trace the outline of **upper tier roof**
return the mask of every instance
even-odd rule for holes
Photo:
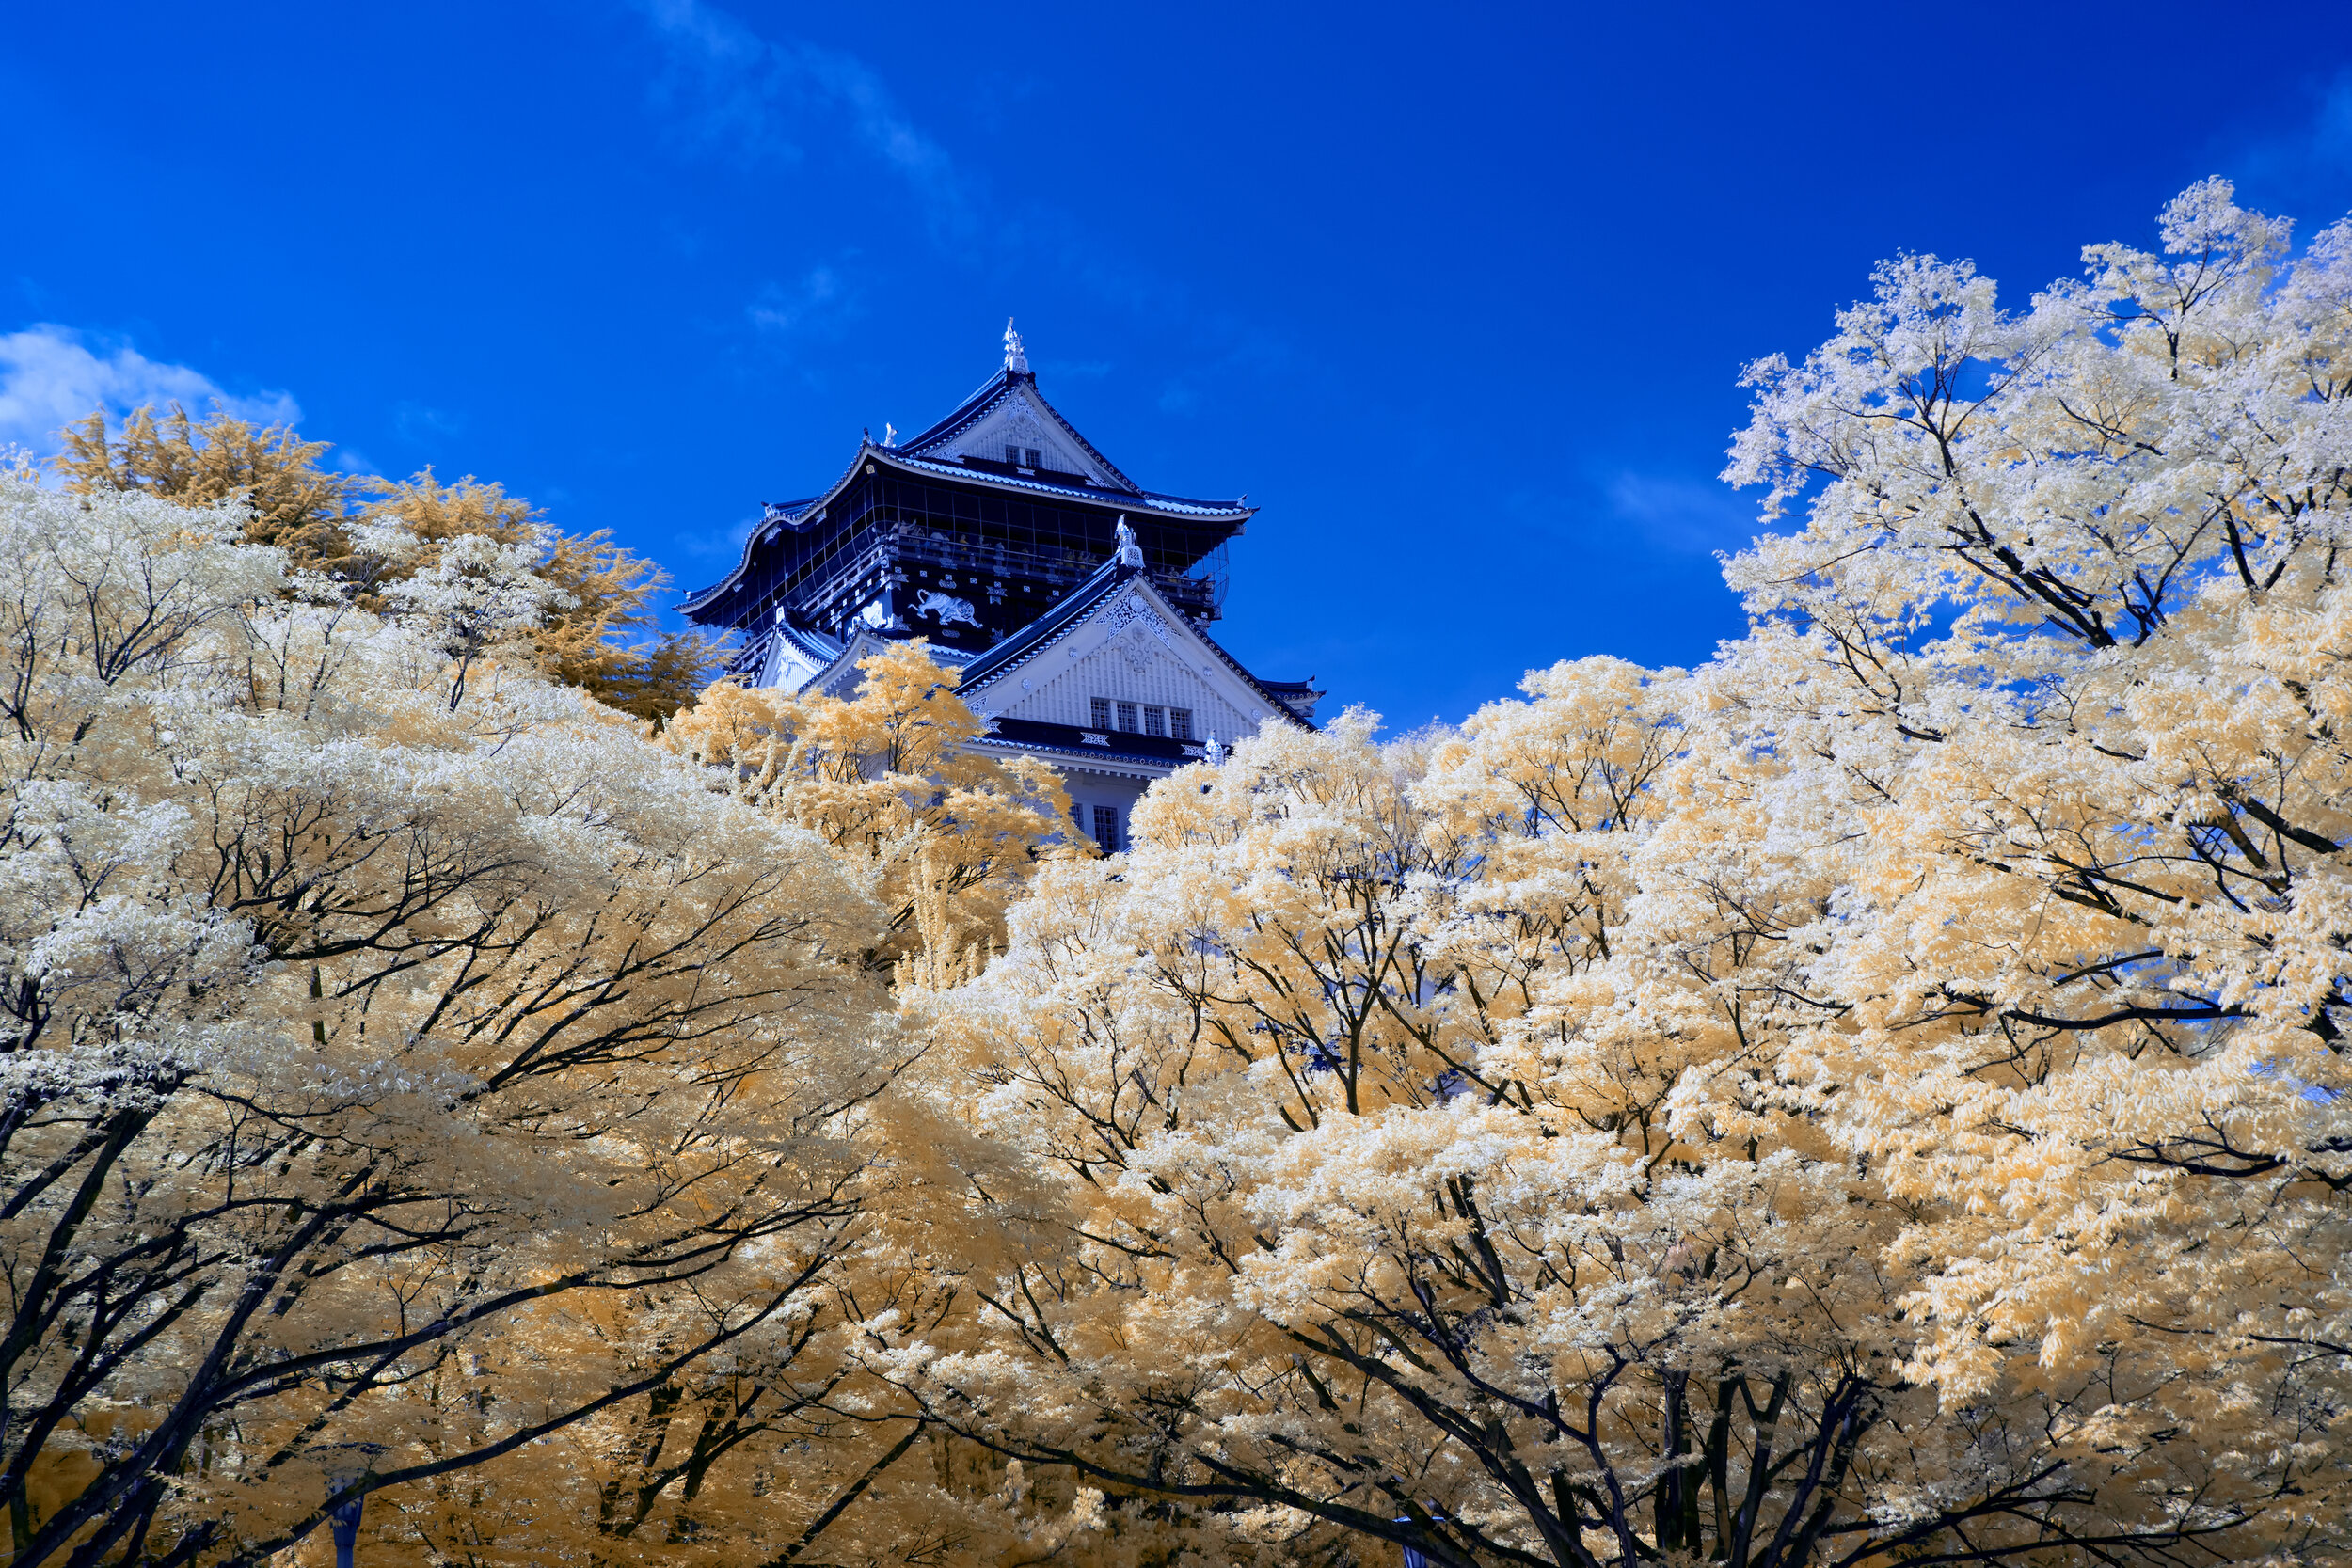
[[[1138,497],[1147,494],[1105,457],[1042,397],[1022,354],[1008,354],[1008,363],[946,417],[926,430],[898,444],[896,449],[911,456],[952,461],[966,451],[993,459],[1007,439],[1036,440],[1041,434],[1049,453],[1058,447],[1065,461],[1048,465],[1058,471],[1081,473],[1095,487]],[[1036,435],[1027,434],[1023,427],[1035,427]]]
[[[878,443],[868,435],[835,480],[818,494],[796,501],[767,504],[761,525],[746,539],[739,562],[720,580],[685,595],[682,609],[691,612],[714,603],[741,578],[760,546],[783,529],[808,528],[870,464],[926,480],[945,479],[1024,498],[1070,500],[1181,525],[1229,524],[1235,532],[1255,512],[1243,498],[1220,501],[1143,490],[1113,465],[1041,396],[1016,335],[1008,329],[1006,365],[942,420],[905,441]],[[1041,460],[1033,467],[1008,465],[1003,456],[1008,446],[1037,450]],[[966,457],[988,467],[966,467]]]
[[[876,444],[868,436],[833,484],[816,496],[792,501],[765,503],[765,520],[796,524],[826,506],[857,475],[860,464],[878,459],[899,471],[920,477],[945,477],[1004,491],[1041,498],[1077,499],[1146,516],[1163,516],[1170,520],[1245,523],[1256,511],[1242,501],[1207,500],[1137,489],[1114,490],[1104,485],[1072,482],[1024,472],[1001,472],[911,455],[909,447]]]

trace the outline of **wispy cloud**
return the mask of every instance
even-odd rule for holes
[[[1660,548],[1695,554],[1741,547],[1758,531],[1755,503],[1721,483],[1678,476],[1623,471],[1611,478],[1603,487],[1608,508],[1614,520],[1638,531]]]
[[[697,562],[731,564],[739,558],[753,531],[765,519],[761,514],[743,518],[725,530],[710,529],[680,533],[673,541],[674,546]]]
[[[946,236],[968,232],[974,227],[976,198],[969,182],[946,151],[902,109],[879,74],[853,55],[797,40],[765,39],[724,12],[696,0],[639,0],[638,7],[664,48],[664,69],[655,85],[656,101],[695,139],[748,161],[798,162],[803,155],[803,126],[846,124],[857,145],[890,169],[923,201],[927,219]]]
[[[2215,143],[2211,154],[2215,168],[2232,177],[2241,188],[2241,199],[2269,205],[2301,220],[2297,228],[2322,226],[2344,214],[2352,188],[2352,71],[2346,71],[2312,90],[2297,121],[2287,127],[2225,136]]]
[[[285,391],[265,391],[251,397],[233,395],[193,367],[150,360],[126,342],[53,324],[40,324],[0,337],[0,445],[15,444],[44,453],[56,449],[56,431],[100,408],[116,417],[140,405],[180,403],[199,413],[216,403],[232,415],[260,423],[296,423],[300,418],[299,404]]]
[[[394,407],[393,423],[399,435],[413,444],[431,445],[438,438],[455,435],[464,427],[464,417],[447,410],[411,401],[402,401]]]
[[[846,325],[859,313],[859,302],[840,273],[831,266],[821,265],[809,269],[797,282],[787,285],[771,282],[745,312],[753,325],[764,333],[781,335],[833,331]]]
[[[1207,376],[1213,360],[1273,364],[1289,358],[1288,343],[1263,325],[1205,310],[1191,290],[1147,261],[1104,242],[1101,226],[1040,196],[993,186],[983,168],[961,165],[935,133],[895,94],[882,72],[856,55],[782,33],[757,31],[711,0],[626,0],[659,45],[650,97],[668,129],[698,152],[754,167],[847,155],[885,170],[907,196],[929,243],[954,261],[1084,293],[1127,312],[1161,323],[1183,323],[1205,354],[1189,374]],[[744,319],[763,333],[828,331],[858,317],[866,286],[880,293],[888,259],[877,256],[855,267],[844,257],[809,255],[798,282],[772,284],[744,307]],[[981,119],[1048,87],[1037,80],[981,77],[966,111]],[[1170,412],[1187,412],[1200,405],[1201,393],[1185,384],[1163,388]],[[1048,365],[1050,374],[1107,374],[1107,364]],[[1016,297],[999,309],[1018,310]]]

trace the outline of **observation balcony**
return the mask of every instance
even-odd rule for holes
[[[821,624],[845,597],[863,595],[860,585],[883,569],[914,565],[968,574],[982,579],[1034,581],[1062,592],[1078,585],[1101,566],[1108,555],[1070,548],[1030,548],[948,532],[926,523],[875,519],[858,532],[850,548],[784,595],[783,602],[798,619]],[[1196,575],[1175,570],[1148,569],[1152,585],[1181,612],[1199,622],[1213,621],[1218,616],[1228,585],[1221,546],[1198,564],[1207,569]]]

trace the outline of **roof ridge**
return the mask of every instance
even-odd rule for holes
[[[1038,408],[1088,456],[1091,458],[1113,483],[1104,487],[1138,496],[1148,494],[1095,446],[1042,392],[1033,372],[1007,368],[998,372],[942,420],[912,437],[885,450],[920,454],[924,450],[945,442],[979,420],[1009,395],[1023,394],[1033,400]]]
[[[964,467],[931,456],[916,454],[903,447],[872,449],[891,462],[929,468],[943,473],[1061,496],[1082,495],[1099,504],[1135,510],[1141,501],[1143,510],[1182,508],[1219,516],[1247,516],[1251,510],[1244,504],[1147,491],[1119,492],[1097,486],[1080,487]]]
[[[963,672],[966,683],[1014,668],[1058,634],[1079,622],[1114,588],[1126,579],[1145,575],[1143,569],[1124,564],[1114,555],[1059,601],[1001,642],[980,654]]]
[[[993,405],[997,395],[1009,388],[1011,382],[1010,372],[1000,370],[932,425],[898,444],[893,450],[911,451],[947,436]]]

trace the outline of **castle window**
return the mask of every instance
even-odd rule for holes
[[[1182,741],[1192,740],[1192,710],[1172,707],[1168,713],[1170,737]]]
[[[1118,717],[1118,727],[1121,732],[1136,733],[1137,729],[1136,705],[1133,703],[1121,702],[1115,704]]]
[[[1145,705],[1143,709],[1143,734],[1155,736],[1166,736],[1166,709],[1153,705]]]
[[[1119,815],[1116,807],[1098,805],[1092,807],[1093,837],[1105,854],[1117,853],[1120,847],[1119,837]]]
[[[1092,727],[1099,731],[1106,731],[1112,728],[1110,701],[1106,698],[1095,697],[1090,700],[1090,711]]]
[[[1015,467],[1037,467],[1041,466],[1041,450],[1015,445],[1008,445],[1006,449],[1006,461]]]

